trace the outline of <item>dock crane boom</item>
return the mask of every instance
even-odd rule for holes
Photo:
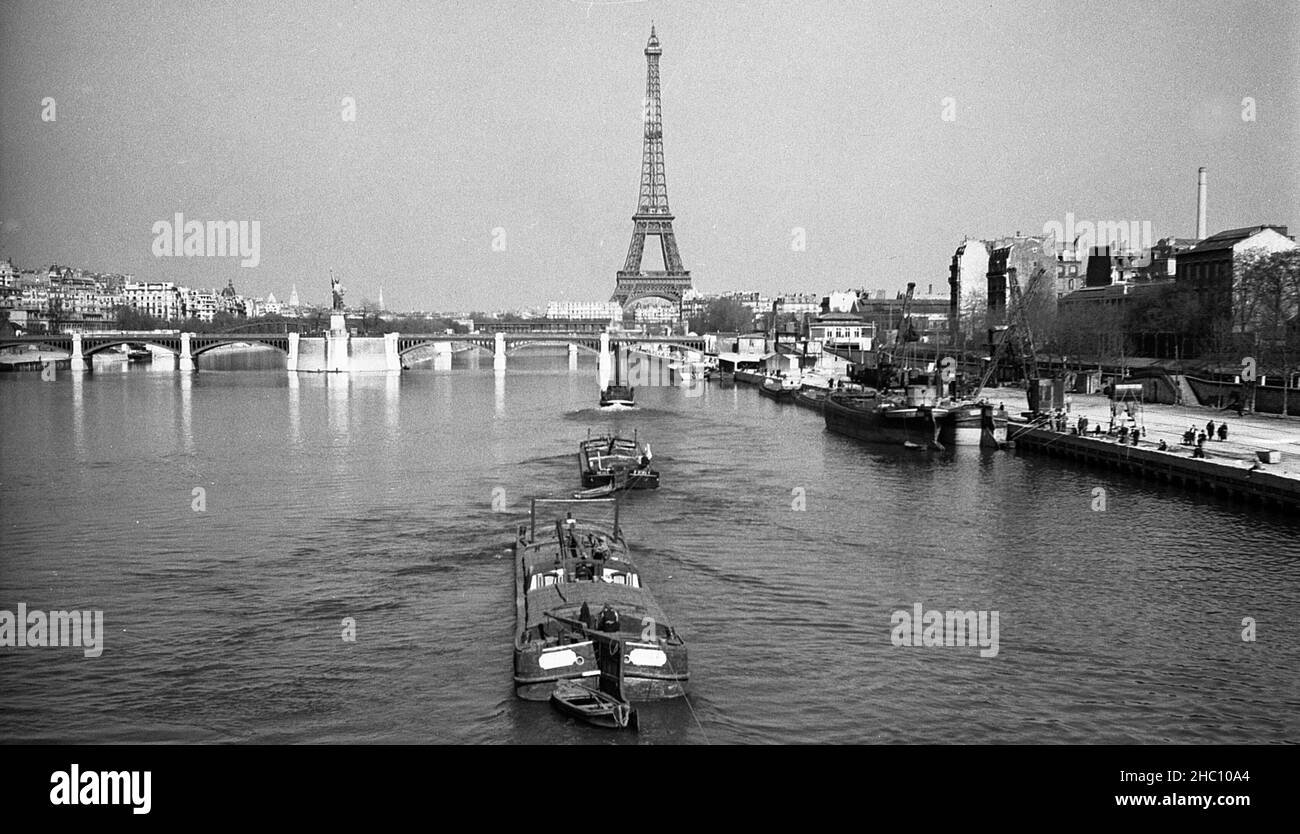
[[[996,345],[988,366],[982,375],[974,395],[977,399],[1003,360],[1009,356],[1013,357],[1029,386],[1034,385],[1039,377],[1039,371],[1031,326],[1027,315],[1025,298],[1032,296],[1046,270],[1040,267],[1031,277],[1023,295],[1014,271],[1008,271],[1007,278],[1009,322],[1003,337]]]

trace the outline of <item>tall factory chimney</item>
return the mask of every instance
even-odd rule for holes
[[[1207,167],[1201,166],[1198,172],[1197,213],[1197,230],[1196,235],[1198,240],[1204,240],[1207,236],[1207,218],[1206,211],[1207,189]]]

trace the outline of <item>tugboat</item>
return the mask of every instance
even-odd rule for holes
[[[575,498],[602,497],[620,489],[658,489],[660,481],[659,472],[651,468],[653,454],[648,445],[639,446],[634,434],[634,439],[612,436],[589,437],[579,444],[578,459],[581,481],[586,492],[575,494]]]
[[[611,385],[602,390],[599,403],[602,408],[617,406],[628,408],[635,407],[634,390],[631,386]]]
[[[616,358],[614,362],[614,378],[612,382],[602,389],[599,402],[600,408],[605,408],[617,406],[627,408],[635,407],[634,390],[631,386],[623,385],[619,377],[619,367],[620,363]]]
[[[611,523],[575,519],[563,508],[577,502],[548,499],[532,499],[528,524],[518,526],[513,552],[516,594],[516,624],[514,640],[514,679],[517,695],[528,700],[548,700],[561,681],[579,681],[601,675],[595,643],[613,640],[620,643],[624,697],[633,701],[684,696],[689,677],[686,645],[650,593],[642,588],[641,574],[629,555],[619,522],[618,502],[614,499],[599,499],[580,504],[586,514],[603,507],[613,511]],[[607,637],[593,639],[593,630]]]

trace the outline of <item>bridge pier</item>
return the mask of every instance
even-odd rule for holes
[[[572,343],[568,345],[568,368],[570,372],[576,371],[578,368],[578,349],[576,344]]]
[[[493,365],[494,371],[504,371],[506,368],[506,342],[504,333],[498,332],[495,335]]]
[[[87,368],[82,346],[82,334],[78,332],[71,333],[72,338],[69,367],[72,372],[85,372]]]
[[[181,350],[178,359],[177,370],[183,372],[192,372],[196,370],[191,347],[191,340],[192,334],[188,332],[181,332],[180,337]]]
[[[341,315],[331,315],[331,328],[325,337],[325,372],[350,372],[350,335],[343,324]]]
[[[602,391],[608,387],[612,379],[612,357],[610,351],[610,337],[607,331],[600,334],[600,346],[598,364],[598,372],[599,384]]]
[[[398,345],[399,334],[395,332],[384,334],[384,343],[385,365],[386,370],[391,371],[400,371],[402,367]]]
[[[446,342],[440,342],[432,345],[433,353],[433,366],[434,370],[450,370],[452,367],[452,358],[453,354],[452,345]]]
[[[288,334],[288,357],[286,363],[287,369],[290,374],[298,372],[300,351],[300,334],[296,332],[292,332]]]

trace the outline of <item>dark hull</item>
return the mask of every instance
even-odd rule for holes
[[[797,405],[822,413],[824,409],[824,404],[827,392],[821,389],[802,389],[793,393],[793,401]]]
[[[635,467],[628,470],[627,484],[625,488],[634,489],[658,489],[660,482],[660,473],[648,467]],[[584,488],[589,488],[605,486],[612,484],[616,476],[613,471],[605,470],[582,470],[581,479]]]
[[[933,409],[928,407],[908,407],[873,398],[842,397],[831,395],[825,399],[823,411],[827,428],[834,432],[869,442],[897,445],[915,445],[927,448],[942,448],[938,436],[938,428]]]
[[[624,695],[631,701],[668,700],[684,696],[686,692],[687,675],[652,677],[648,675],[625,675],[624,686]],[[540,701],[549,699],[560,680],[582,679],[580,674],[555,675],[532,678],[515,674],[516,695],[524,700]],[[589,678],[593,683],[597,678],[593,676]]]
[[[583,483],[587,488],[574,494],[574,498],[585,499],[607,497],[616,492],[629,489],[659,489],[659,472],[646,468],[627,472],[618,472],[607,476],[601,475],[583,476]]]
[[[594,686],[599,680],[596,653],[590,640],[557,647],[516,646],[514,678],[517,696],[529,700],[544,700],[550,697],[559,681],[588,680]],[[624,668],[623,693],[628,700],[651,700],[676,698],[684,695],[689,676],[686,646],[682,645],[656,646],[647,643],[645,648],[655,648],[666,654],[666,662],[659,666],[625,663]],[[631,637],[626,644],[633,648],[640,647]],[[543,663],[543,654],[555,656]],[[566,651],[572,654],[557,655]]]

